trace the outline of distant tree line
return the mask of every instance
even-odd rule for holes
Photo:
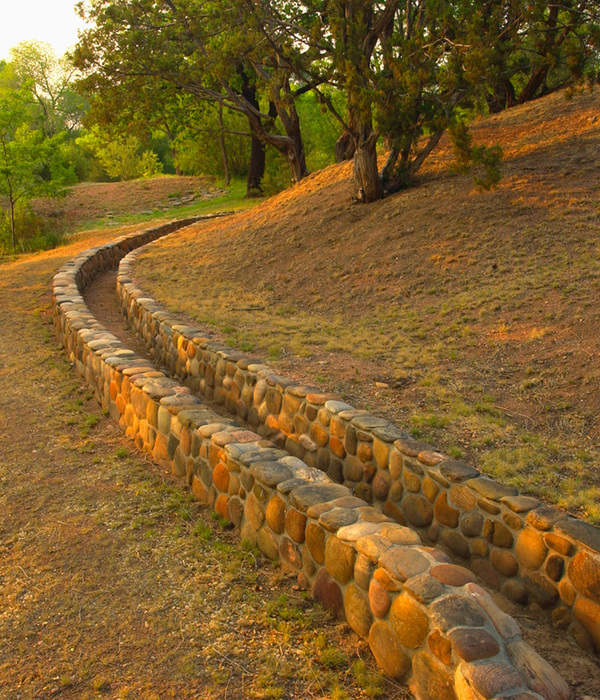
[[[75,65],[85,76],[82,82],[99,123],[151,123],[169,138],[175,153],[182,134],[209,133],[218,147],[224,173],[230,172],[228,140],[243,138],[251,140],[247,193],[260,192],[265,166],[265,148],[274,149],[288,164],[293,182],[308,175],[302,108],[308,95],[339,129],[335,152],[338,159],[353,159],[358,198],[370,202],[409,185],[446,130],[463,151],[463,162],[478,160],[489,167],[492,179],[497,151],[472,146],[465,128],[466,117],[480,110],[498,111],[531,100],[554,89],[597,77],[600,39],[598,0],[383,0],[96,0],[79,11],[93,25],[82,35],[75,54]],[[390,155],[381,171],[377,170],[377,142],[383,143]]]

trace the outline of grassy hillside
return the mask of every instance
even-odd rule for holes
[[[281,372],[342,394],[350,403],[382,415],[455,456],[470,459],[486,472],[600,523],[600,477],[596,468],[600,458],[600,364],[599,360],[600,220],[600,95],[580,95],[571,101],[558,94],[477,123],[475,140],[502,144],[505,155],[502,184],[492,192],[479,192],[470,176],[457,176],[451,170],[452,152],[447,142],[424,171],[419,186],[368,206],[353,205],[350,166],[332,166],[249,212],[192,229],[158,245],[138,263],[140,281],[157,299],[220,335],[231,345],[266,359]]]

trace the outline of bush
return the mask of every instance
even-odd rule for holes
[[[16,252],[30,252],[54,248],[61,244],[64,234],[64,229],[55,222],[50,223],[42,217],[34,213],[28,204],[18,203],[15,208],[15,218]],[[12,254],[10,212],[3,209],[0,212],[0,255]]]

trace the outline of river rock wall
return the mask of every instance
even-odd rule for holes
[[[385,420],[344,403],[340,398],[278,376],[268,367],[210,339],[205,332],[185,325],[142,291],[132,279],[137,249],[122,260],[116,283],[124,314],[151,353],[193,391],[218,405],[287,452],[328,475],[333,482],[347,485],[357,497],[362,498],[398,523],[412,527],[429,544],[438,544],[469,567],[482,581],[518,604],[533,604],[548,610],[556,627],[570,632],[582,648],[600,650],[600,530],[532,497],[520,495],[515,488],[486,477],[468,463],[451,459],[431,446],[410,438],[406,433]]]

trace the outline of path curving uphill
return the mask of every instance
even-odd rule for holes
[[[86,306],[82,293],[100,273],[115,266],[129,252],[190,223],[186,220],[138,233],[82,253],[61,269],[53,280],[53,310],[57,333],[71,361],[127,435],[145,452],[189,484],[197,497],[233,523],[270,558],[279,559],[298,573],[298,579],[322,604],[368,642],[378,663],[392,677],[407,680],[417,698],[442,700],[479,698],[568,699],[569,686],[522,638],[517,622],[500,610],[469,569],[455,564],[441,548],[425,545],[417,532],[370,502],[377,483],[386,500],[392,488],[392,461],[399,452],[398,475],[411,473],[422,477],[415,495],[431,480],[437,494],[482,479],[473,489],[494,505],[493,485],[460,463],[451,464],[433,450],[420,449],[392,426],[331,398],[295,385],[206,337],[201,331],[181,325],[136,288],[130,277],[132,257],[122,263],[118,279],[119,292],[129,320],[152,349],[151,358],[139,356],[99,322]],[[372,474],[373,492],[337,482],[366,483],[348,477],[345,462],[338,480],[317,465],[318,446],[324,437],[310,427],[320,422],[327,431],[329,449],[335,419],[344,429],[344,446],[351,426],[359,443],[369,434],[376,465],[391,482]],[[282,415],[304,416],[309,434],[282,430]],[[186,387],[152,364],[159,357],[176,375],[195,367],[196,375],[185,374]],[[225,419],[212,408],[211,401],[237,415]],[[301,461],[293,445],[299,445],[314,458]],[[203,393],[208,404],[192,392],[192,388]]]

